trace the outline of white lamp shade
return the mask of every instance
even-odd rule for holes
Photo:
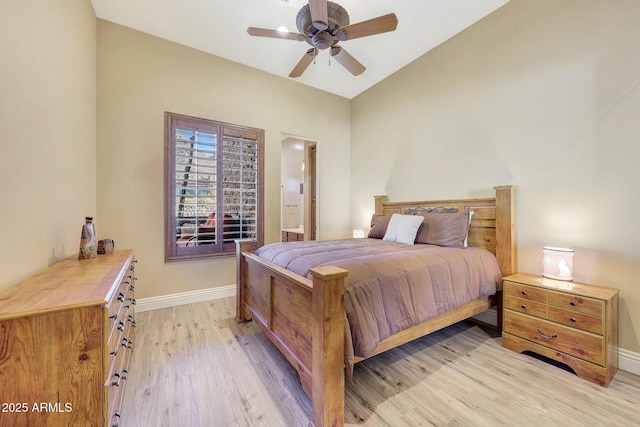
[[[552,279],[569,281],[573,280],[573,259],[574,253],[573,249],[550,247],[543,247],[543,276]]]

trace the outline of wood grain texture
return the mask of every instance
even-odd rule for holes
[[[126,273],[120,270],[123,263],[133,256],[131,251],[116,251],[110,254],[90,259],[85,259],[80,262],[74,257],[63,260],[41,272],[20,282],[15,285],[0,292],[0,320],[18,317],[36,313],[40,314],[45,312],[58,310],[62,307],[75,307],[99,305],[106,303],[114,293],[118,283]]]
[[[505,349],[492,331],[467,322],[461,322],[356,364],[353,381],[345,384],[345,425],[350,426],[576,426],[633,426],[640,420],[640,377],[623,371],[618,372],[608,388],[599,387],[549,363]],[[301,386],[295,371],[254,322],[236,324],[234,298],[217,300],[146,312],[138,314],[138,343],[123,407],[122,425],[129,427],[167,426],[307,426],[311,420],[311,403]]]
[[[134,336],[134,284],[133,251],[127,250],[99,256],[93,259],[68,258],[0,293],[0,405],[0,426],[102,426],[117,420]]]
[[[102,310],[100,306],[90,307],[80,307],[60,312],[52,312],[7,320],[0,323],[0,403],[28,403],[28,411],[21,413],[0,413],[0,425],[26,426],[77,425],[98,426],[102,424],[104,383],[103,358]],[[61,402],[62,410],[50,411],[34,411],[33,405]],[[66,404],[70,404],[68,412],[63,409]]]
[[[618,369],[618,289],[608,287],[572,282],[553,280],[530,274],[520,273],[504,278],[505,307],[504,318],[504,346],[518,352],[533,351],[550,358],[567,364],[573,368],[579,376],[606,387]]]
[[[312,345],[312,391],[311,395],[314,402],[322,402],[321,410],[313,410],[313,425],[318,426],[334,426],[343,425],[344,409],[344,349],[345,345],[344,330],[344,278],[349,274],[345,270],[331,266],[310,269],[310,273],[313,277],[313,284],[314,288],[312,306],[315,319],[324,319],[313,324]]]

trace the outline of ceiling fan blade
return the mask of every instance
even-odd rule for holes
[[[295,33],[275,30],[266,29],[251,27],[247,28],[247,33],[252,36],[264,37],[284,39],[302,41],[304,41],[308,38],[304,35],[299,33]]]
[[[393,31],[397,28],[398,20],[395,14],[389,14],[358,23],[339,28],[334,37],[340,41],[350,40],[362,37]]]
[[[351,55],[345,50],[339,46],[333,46],[330,53],[332,57],[333,57],[350,72],[355,76],[362,74],[366,68]]]
[[[301,76],[302,74],[313,61],[317,54],[318,54],[318,50],[315,48],[310,48],[300,60],[288,76],[294,78]]]
[[[328,29],[328,9],[327,0],[309,0],[309,5],[312,22],[315,28],[321,31]]]

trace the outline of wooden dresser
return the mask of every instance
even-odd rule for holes
[[[603,386],[607,386],[618,370],[618,289],[575,282],[553,280],[529,274],[520,273],[504,278],[504,319],[502,341],[503,346],[517,352],[530,351],[568,365],[580,377]]]
[[[65,259],[36,275],[0,292],[0,426],[120,426],[120,409],[135,337],[134,290],[136,260],[133,251],[123,250],[89,259],[79,260],[72,258]]]

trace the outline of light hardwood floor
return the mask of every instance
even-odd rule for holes
[[[640,425],[640,377],[620,370],[607,389],[593,385],[564,370],[534,358],[502,349],[500,338],[487,329],[469,322],[462,322],[357,364],[352,384],[347,381],[345,397],[345,422],[352,426],[629,426]],[[137,335],[122,415],[122,427],[173,426],[308,426],[311,414],[310,401],[302,390],[296,373],[254,323],[237,324],[234,320],[234,298],[227,298],[137,314]]]

